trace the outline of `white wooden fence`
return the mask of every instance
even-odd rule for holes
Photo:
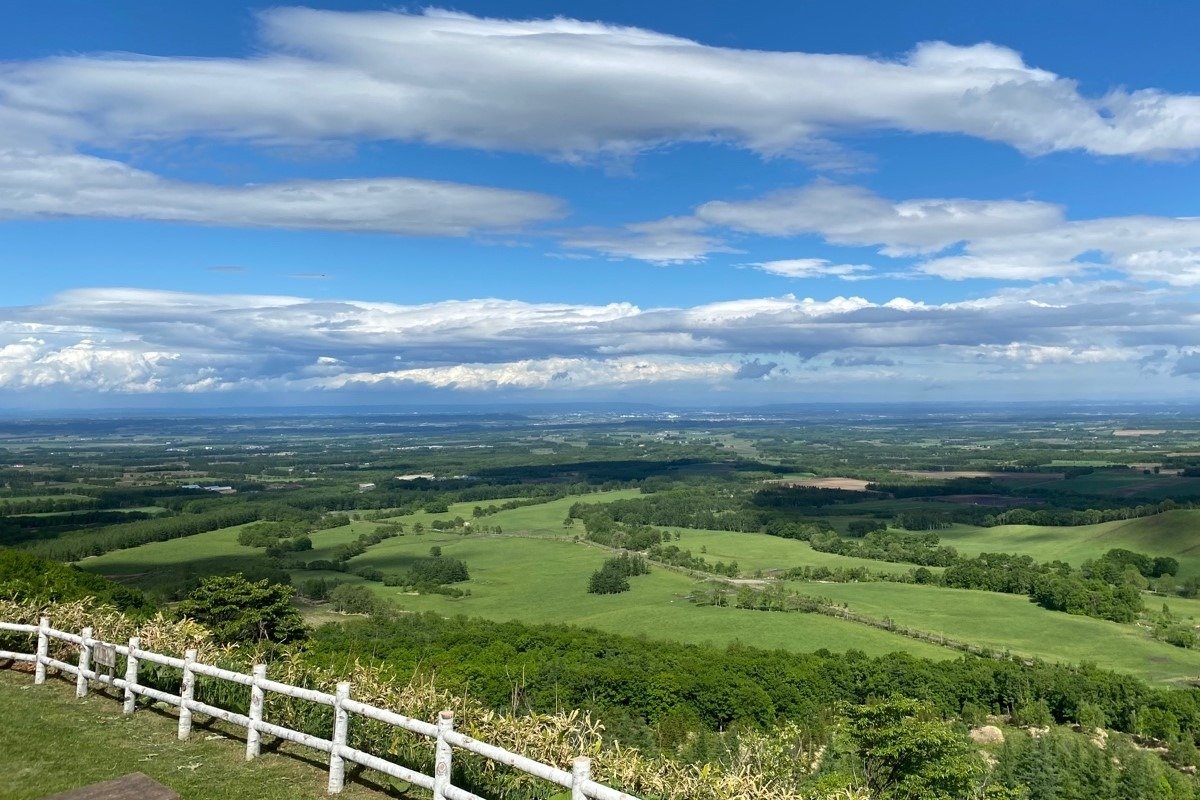
[[[590,758],[575,758],[570,772],[474,739],[454,730],[452,711],[441,711],[436,725],[352,700],[350,683],[338,683],[334,695],[267,679],[265,664],[255,665],[249,675],[198,662],[195,650],[188,650],[182,659],[141,649],[137,636],[123,645],[94,640],[90,626],[77,634],[53,629],[45,616],[35,625],[0,622],[0,631],[37,635],[36,652],[22,653],[0,650],[0,659],[31,662],[35,665],[34,684],[44,684],[47,667],[76,676],[76,697],[87,695],[90,680],[124,690],[124,714],[134,714],[137,696],[147,697],[179,708],[178,738],[189,738],[193,713],[201,713],[246,729],[246,760],[257,758],[263,733],[329,754],[328,793],[342,792],[346,761],[360,765],[432,791],[434,800],[485,800],[452,784],[453,748],[459,748],[542,779],[570,791],[572,800],[633,800],[637,798],[590,780]],[[433,739],[435,751],[434,776],[425,775],[380,757],[346,746],[351,714],[385,723]],[[326,739],[263,721],[264,698],[267,691],[334,708],[332,738]],[[249,716],[196,701],[193,694],[197,674],[250,687]],[[141,660],[182,670],[179,696],[138,684],[138,671]],[[97,645],[108,647],[127,660],[123,679],[92,669],[92,654]],[[79,646],[78,665],[49,657],[49,645],[52,638]]]

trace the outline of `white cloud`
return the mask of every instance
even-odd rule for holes
[[[435,181],[401,178],[290,181],[270,184],[228,186],[171,181],[111,160],[85,155],[55,155],[24,151],[0,151],[0,217],[91,217],[141,219],[241,227],[310,228],[349,231],[372,231],[411,235],[462,236],[476,231],[513,229],[562,216],[564,208],[560,200],[541,194]]]
[[[704,232],[706,225],[700,220],[688,217],[675,217],[644,223],[634,223],[619,229],[587,229],[566,233],[563,245],[574,250],[594,250],[607,256],[636,259],[662,265],[691,263],[703,260],[708,254],[716,252],[737,252],[717,238]]]
[[[642,308],[626,303],[592,306],[485,299],[410,305],[354,300],[330,301],[288,296],[210,295],[131,289],[82,289],[63,293],[43,306],[0,309],[0,390],[58,387],[114,392],[352,389],[374,386],[568,391],[574,388],[696,383],[719,388],[748,374],[747,364],[771,365],[770,381],[780,385],[813,378],[814,370],[856,368],[860,378],[877,375],[958,365],[960,378],[990,363],[1049,369],[1055,365],[1086,366],[1114,362],[1136,363],[1152,353],[1200,348],[1200,308],[1192,299],[1126,284],[1059,283],[953,303],[930,303],[899,297],[883,303],[860,297],[800,298],[791,295],[733,300],[683,308]]]
[[[811,258],[800,258],[751,263],[746,265],[768,273],[791,278],[835,277],[845,280],[860,280],[868,277],[872,270],[871,266],[859,264],[835,264],[825,259]]]
[[[819,181],[807,187],[785,190],[744,201],[709,201],[696,208],[694,214],[628,226],[614,232],[595,231],[590,244],[605,252],[613,252],[612,242],[628,240],[630,229],[655,230],[660,226],[688,233],[675,252],[679,261],[702,260],[707,253],[729,249],[726,241],[731,235],[746,234],[780,237],[818,236],[831,245],[875,248],[882,257],[913,260],[912,272],[954,280],[977,278],[1028,281],[1067,277],[1114,269],[1135,280],[1183,287],[1200,286],[1200,218],[1144,216],[1067,220],[1063,207],[1045,202],[954,198],[889,200],[862,188]],[[859,279],[880,275],[864,265],[834,264],[818,259],[793,259],[750,264],[772,273],[806,277],[823,275]],[[623,255],[656,261],[635,247],[627,247]]]
[[[474,391],[513,389],[539,389],[567,391],[601,387],[622,387],[661,383],[684,382],[704,383],[735,377],[740,367],[735,363],[658,358],[616,358],[612,359],[550,358],[495,364],[475,363],[379,372],[347,373],[318,381],[315,385],[327,389],[341,389],[354,386],[390,384],[417,384],[438,388]]]
[[[1004,360],[1022,363],[1029,367],[1046,364],[1091,364],[1136,361],[1145,355],[1138,349],[1129,347],[1088,345],[1078,346],[1055,345],[1057,346],[1036,345],[1015,342],[1005,345],[995,345],[979,348],[976,354],[979,358]]]
[[[42,339],[27,338],[0,347],[0,389],[36,389],[64,386],[99,392],[143,393],[154,392],[163,389],[162,376],[170,371],[171,363],[181,356],[177,353],[146,350],[134,347],[110,346],[86,339],[61,347],[50,346]]]
[[[11,147],[43,141],[112,145],[195,136],[273,143],[383,139],[543,153],[565,158],[631,154],[670,141],[723,141],[769,155],[828,150],[827,138],[846,130],[892,129],[911,132],[960,134],[1008,144],[1030,154],[1075,149],[1106,155],[1194,153],[1200,146],[1200,98],[1152,89],[1114,89],[1101,96],[1084,96],[1074,80],[1029,65],[1009,48],[989,43],[961,46],[929,41],[898,58],[721,48],[647,30],[559,18],[544,20],[485,19],[446,11],[350,13],[291,8],[262,13],[262,54],[246,58],[200,58],[105,55],[9,62],[0,72],[0,125]]]
[[[901,256],[940,251],[958,242],[986,235],[1017,234],[1044,229],[1062,221],[1062,210],[1054,205],[1030,201],[984,201],[964,199],[921,199],[893,202],[859,187],[840,185],[822,181],[803,188],[776,192],[754,200],[736,202],[712,201],[697,207],[695,217],[711,226],[771,236],[794,236],[817,233],[831,243],[843,245],[882,245],[884,255]]]

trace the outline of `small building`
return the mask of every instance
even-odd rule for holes
[[[376,489],[376,484],[372,482],[366,483],[358,483],[358,492],[364,492],[371,491]]]
[[[201,487],[206,491],[213,492],[218,494],[227,495],[236,493],[237,490],[230,486],[223,486],[214,485]]]

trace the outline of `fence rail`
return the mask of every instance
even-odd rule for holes
[[[258,757],[263,733],[326,753],[329,758],[328,792],[335,795],[343,790],[346,762],[357,764],[432,791],[434,800],[481,800],[485,799],[452,784],[453,750],[457,748],[513,768],[571,791],[572,800],[635,800],[639,799],[590,779],[590,758],[574,758],[570,772],[474,739],[454,729],[453,712],[441,711],[435,724],[352,700],[350,683],[338,683],[333,694],[268,680],[266,664],[256,664],[249,675],[196,661],[197,651],[187,650],[182,659],[141,649],[139,637],[131,637],[125,645],[93,639],[91,627],[77,634],[52,628],[46,616],[36,625],[0,622],[0,632],[36,635],[36,652],[24,653],[0,650],[0,658],[35,664],[34,684],[45,683],[47,667],[76,676],[76,697],[85,697],[92,681],[124,691],[123,713],[133,715],[139,695],[179,708],[178,737],[182,740],[189,738],[193,713],[200,713],[246,729],[246,760]],[[384,758],[347,746],[351,715],[378,721],[434,740],[434,775],[425,775]],[[335,714],[329,739],[266,722],[263,718],[264,701],[268,692],[331,707]],[[242,714],[194,700],[195,679],[197,675],[250,687],[249,714]],[[137,683],[140,662],[153,663],[182,671],[178,695]],[[97,644],[109,648],[125,659],[124,677],[102,673],[92,667],[92,657]],[[76,645],[79,649],[76,665],[50,657],[49,651],[51,639]]]

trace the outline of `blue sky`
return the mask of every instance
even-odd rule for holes
[[[554,400],[620,400],[717,404],[844,399],[1190,399],[1200,372],[1200,165],[1200,64],[1193,55],[1200,10],[1186,3],[833,3],[461,3],[445,9],[331,2],[302,8],[207,4],[62,2],[0,10],[0,265],[8,279],[0,305],[0,406]]]

